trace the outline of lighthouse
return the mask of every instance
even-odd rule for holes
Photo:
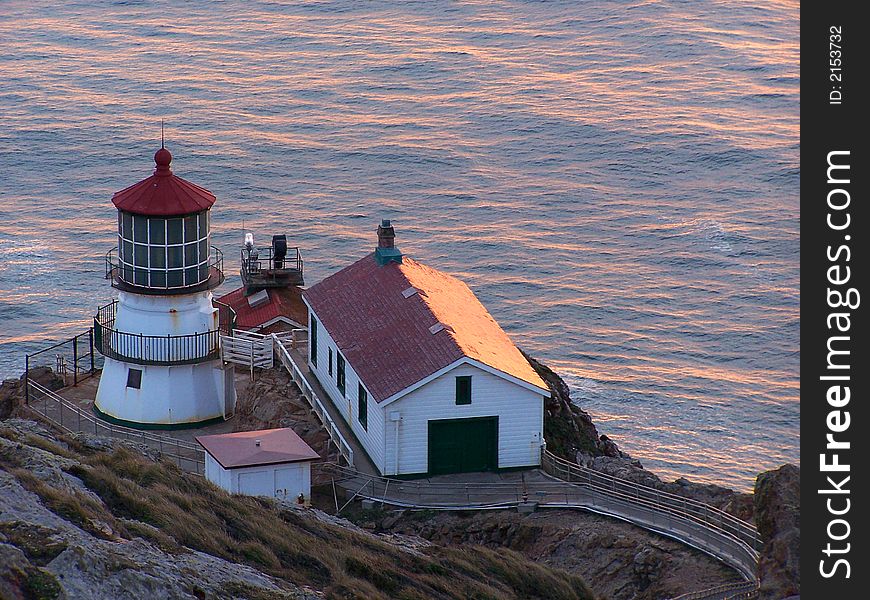
[[[232,367],[224,367],[220,358],[220,337],[231,333],[233,317],[231,308],[214,303],[211,291],[224,281],[222,252],[210,245],[210,210],[217,198],[209,191],[175,175],[170,168],[172,154],[163,146],[153,156],[157,167],[151,176],[114,194],[112,200],[118,216],[118,246],[106,254],[106,275],[118,292],[118,300],[99,308],[94,319],[94,345],[106,357],[94,405],[97,414],[107,420],[145,429],[184,428],[226,419],[233,414],[235,395]]]

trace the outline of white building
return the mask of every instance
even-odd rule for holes
[[[426,475],[539,466],[543,443],[543,403],[550,393],[545,383],[463,281],[402,256],[393,243],[395,235],[389,221],[384,221],[379,228],[377,250],[305,291],[303,297],[309,309],[309,367],[382,475]]]
[[[293,500],[302,495],[306,505],[310,499],[311,476],[310,471],[311,462],[320,457],[291,428],[265,430],[201,436],[195,438],[206,451],[205,475],[208,480],[230,493],[257,496],[265,496]]]
[[[170,168],[171,154],[163,147],[155,155],[156,169],[153,175],[115,194],[112,200],[118,211],[118,246],[106,256],[107,275],[118,292],[118,300],[100,308],[94,320],[94,346],[106,357],[94,405],[95,411],[104,419],[139,428],[166,428],[187,427],[226,418],[234,412],[235,392],[231,367],[223,368],[219,353],[220,335],[231,330],[231,310],[215,308],[211,291],[223,282],[221,251],[210,246],[210,209],[216,200],[212,193],[173,174]]]

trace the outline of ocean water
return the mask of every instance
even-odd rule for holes
[[[798,460],[799,440],[799,93],[798,2],[763,1],[465,2],[130,2],[0,3],[0,376],[20,374],[25,353],[80,331],[114,292],[103,278],[103,256],[114,244],[115,217],[110,195],[150,174],[163,118],[176,173],[215,192],[214,240],[228,259],[226,291],[238,285],[235,260],[245,227],[261,240],[282,232],[303,249],[309,285],[373,249],[378,219],[393,218],[399,247],[410,256],[465,279],[518,344],[565,375],[577,403],[592,414],[601,430],[663,477],[683,476],[748,489],[759,471]]]

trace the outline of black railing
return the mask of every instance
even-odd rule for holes
[[[173,365],[194,364],[216,359],[220,353],[220,335],[231,335],[235,320],[235,314],[232,308],[222,303],[215,303],[219,311],[218,329],[184,335],[149,335],[119,331],[114,328],[117,305],[116,301],[98,309],[98,313],[94,318],[94,345],[104,356],[130,363],[148,365]]]
[[[289,285],[303,285],[303,274],[304,264],[298,247],[287,247],[285,255],[281,258],[275,258],[272,247],[257,249],[257,254],[252,256],[247,248],[241,249],[241,278],[246,287],[281,287]]]
[[[121,261],[118,255],[118,247],[113,248],[106,253],[105,260],[106,278],[111,280],[112,286],[121,290],[144,294],[161,295],[188,293],[213,289],[222,284],[225,278],[223,270],[223,254],[218,248],[211,246],[211,251],[207,265],[208,269],[208,277],[203,279],[198,277],[196,282],[179,285],[170,285],[169,273],[176,272],[181,274],[184,281],[184,272],[193,269],[198,271],[198,267],[149,269],[145,267],[135,267]],[[145,273],[156,272],[162,274],[163,284],[159,285],[150,280],[148,284],[136,283],[136,271]]]
[[[63,385],[76,385],[83,380],[95,374],[98,369],[102,367],[102,358],[94,354],[94,347],[93,330],[89,329],[62,342],[55,343],[25,356],[25,381],[35,376],[52,378],[57,376]],[[28,401],[29,387],[25,385],[25,396]],[[44,369],[49,369],[53,376],[48,375]]]

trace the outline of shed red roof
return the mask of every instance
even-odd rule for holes
[[[161,148],[155,155],[156,168],[153,175],[114,194],[111,202],[120,210],[145,216],[176,216],[196,213],[210,208],[216,200],[215,196],[208,190],[185,180],[173,174],[170,168],[172,156],[168,150]]]
[[[321,457],[312,449],[290,428],[274,429],[202,436],[195,436],[198,443],[226,469],[258,465],[275,464],[313,460]],[[260,445],[255,444],[259,439]]]
[[[236,311],[236,326],[241,329],[256,329],[264,326],[279,318],[284,317],[303,326],[307,323],[307,308],[301,299],[302,292],[298,287],[292,286],[287,288],[274,288],[266,289],[269,301],[252,307],[245,295],[245,288],[241,287],[219,298],[218,301],[228,305]]]
[[[305,291],[303,295],[340,350],[376,401],[380,402],[409,387],[463,357],[474,359],[494,369],[546,391],[547,386],[515,345],[465,283],[454,277],[405,257],[402,263],[392,262],[379,267],[372,253]]]

